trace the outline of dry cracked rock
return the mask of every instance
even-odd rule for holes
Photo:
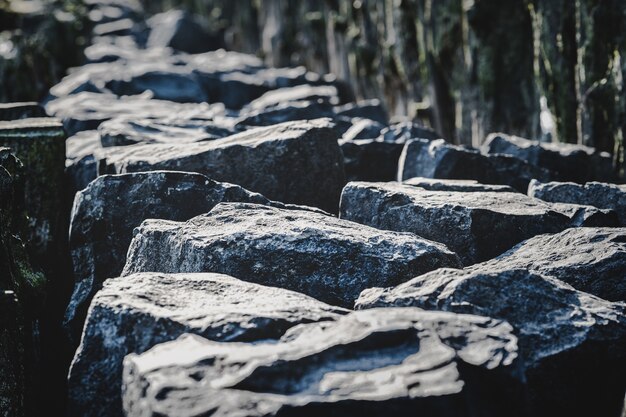
[[[122,367],[124,356],[130,353],[141,353],[160,343],[173,340],[184,333],[197,334],[212,340],[226,342],[248,342],[280,338],[290,327],[303,323],[334,320],[348,311],[333,307],[301,294],[286,290],[249,283],[222,274],[175,274],[144,273],[108,280],[93,300],[80,346],[76,353],[69,374],[69,415],[79,417],[104,417],[122,415],[121,397]]]
[[[414,186],[395,183],[382,183],[350,182],[343,190],[339,217],[381,229],[413,233],[424,238],[443,243],[458,254],[465,265],[487,260],[504,252],[520,242],[538,234],[559,232],[570,224],[570,218],[554,210],[549,204],[528,197],[520,193],[500,192],[474,192],[430,191]]]
[[[254,204],[234,203],[221,203],[206,214],[194,218],[184,223],[160,220],[147,220],[138,228],[130,246],[123,275],[145,271],[174,272],[219,272],[249,281],[298,291],[331,304],[350,307],[362,289],[377,285],[396,285],[421,273],[445,266],[460,267],[459,257],[443,245],[423,239],[409,233],[386,232],[321,214],[297,210],[286,210]]]
[[[503,271],[482,264],[462,270],[444,268],[421,276],[394,288],[374,288],[363,292],[355,305],[359,309],[378,307],[418,307],[430,310],[443,310],[458,313],[483,315],[507,321],[513,326],[519,339],[519,348],[524,364],[529,396],[529,415],[545,417],[558,415],[579,416],[599,415],[616,417],[620,415],[626,384],[623,375],[626,368],[626,304],[613,303],[580,291],[557,279],[524,269],[510,269]]]
[[[215,182],[200,174],[168,171],[101,176],[76,195],[70,229],[70,248],[76,285],[65,315],[65,324],[74,342],[78,342],[89,303],[105,279],[119,276],[123,269],[127,251],[133,235],[133,229],[149,218],[183,221],[209,211],[218,203],[232,201],[277,205],[283,207],[281,203],[270,202],[267,198],[232,184]]]
[[[291,122],[250,130],[228,137],[205,142],[176,145],[140,145],[106,148],[99,158],[100,173],[123,173],[164,169],[168,170],[198,172],[216,180],[234,183],[281,202],[315,206],[327,211],[336,213],[340,194],[345,181],[342,154],[337,141],[337,137],[329,120],[322,119],[305,122]]]
[[[229,344],[212,342],[193,335],[182,336],[175,341],[159,345],[140,355],[128,355],[124,362],[124,409],[128,417],[210,415],[215,417],[238,416],[329,416],[371,417],[384,415],[467,416],[521,416],[522,384],[521,368],[517,356],[517,341],[508,323],[484,317],[437,312],[428,312],[413,308],[371,310],[352,313],[332,322],[301,325],[290,330],[277,344]]]

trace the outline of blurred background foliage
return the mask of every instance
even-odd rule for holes
[[[614,154],[619,167],[623,167],[626,106],[623,81],[626,69],[626,1],[621,0],[176,0],[144,0],[141,4],[148,14],[180,7],[201,16],[206,25],[222,35],[229,49],[257,54],[272,66],[303,65],[316,72],[331,72],[352,84],[359,98],[382,97],[392,114],[417,119],[435,128],[452,142],[478,146],[489,132],[500,131],[536,139],[585,144]],[[3,101],[41,99],[49,87],[60,79],[67,67],[80,64],[82,47],[88,42],[90,23],[85,5],[79,1],[0,1],[0,97]],[[15,4],[36,3],[41,5],[41,13],[15,13]]]

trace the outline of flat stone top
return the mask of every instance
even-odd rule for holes
[[[173,157],[182,158],[233,146],[241,146],[253,148],[267,142],[297,139],[311,131],[324,129],[330,131],[332,125],[329,119],[317,119],[310,121],[293,121],[270,126],[255,128],[223,138],[205,142],[177,144],[159,144],[137,145],[118,147],[111,147],[104,150],[108,163],[114,163],[118,160],[127,161],[139,160],[149,163],[156,163]]]
[[[542,215],[553,210],[549,204],[516,192],[493,192],[473,191],[469,192],[453,191],[430,191],[415,186],[392,182],[385,183],[381,182],[351,182],[343,189],[355,188],[371,189],[390,194],[401,194],[407,198],[406,205],[413,203],[417,206],[429,208],[439,208],[443,206],[490,211],[510,215]]]
[[[121,310],[129,309],[146,313],[153,317],[182,322],[192,327],[201,328],[214,327],[222,322],[229,316],[274,318],[280,320],[302,321],[303,317],[310,321],[327,319],[340,314],[346,314],[348,310],[328,305],[298,292],[246,282],[227,275],[215,273],[189,273],[169,274],[148,272],[128,275],[124,277],[107,280],[94,299],[93,303]],[[216,316],[222,317],[220,321]]]
[[[518,192],[510,186],[505,185],[483,184],[475,180],[463,179],[437,179],[421,177],[414,177],[403,181],[404,184],[416,186],[427,190],[436,191],[480,191],[503,192]]]
[[[403,252],[415,255],[429,247],[434,247],[444,252],[451,253],[444,245],[421,238],[411,233],[386,231],[310,211],[288,210],[250,203],[219,203],[209,213],[195,217],[185,223],[150,219],[143,222],[140,228],[162,231],[172,231],[184,236],[186,240],[191,240],[198,243],[212,241],[216,238],[227,236],[233,239],[239,239],[245,235],[247,241],[259,241],[263,239],[281,240],[295,251],[309,248],[306,242],[312,239],[318,239],[336,244],[348,242],[360,243],[371,248],[379,256],[399,257]],[[310,245],[310,250],[315,251],[319,250],[319,245]],[[299,242],[303,244],[295,246]]]

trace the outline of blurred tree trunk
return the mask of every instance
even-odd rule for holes
[[[550,138],[540,130],[540,98],[544,97],[548,107],[542,112],[555,122],[551,140],[589,145],[614,154],[618,163],[624,161],[623,139],[626,134],[626,101],[623,81],[626,71],[626,0],[412,0],[259,0],[247,2],[228,2],[224,0],[181,0],[220,22],[230,30],[234,48],[256,53],[272,65],[304,65],[317,72],[331,72],[352,84],[358,97],[383,99],[391,114],[420,120],[432,126],[450,141],[477,146],[491,131],[502,131],[531,138]]]

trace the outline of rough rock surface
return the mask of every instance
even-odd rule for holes
[[[183,221],[209,211],[220,202],[246,202],[262,204],[276,204],[259,194],[250,192],[236,185],[216,182],[200,174],[168,171],[100,176],[75,196],[70,229],[70,248],[76,285],[65,315],[65,324],[69,329],[72,338],[77,345],[91,298],[100,288],[105,279],[119,276],[123,269],[128,248],[133,236],[133,228],[140,226],[145,219],[165,219],[175,221]]]
[[[123,275],[147,271],[172,272],[220,272],[248,281],[298,291],[331,304],[350,307],[362,289],[375,285],[394,285],[426,271],[445,266],[461,266],[458,257],[443,245],[423,239],[409,233],[386,232],[316,213],[295,210],[291,211],[254,204],[221,203],[207,213],[183,223],[160,220],[146,220],[137,230],[129,249]]]
[[[521,192],[526,193],[529,182],[533,179],[544,181],[552,179],[552,175],[548,170],[532,165],[525,161],[508,155],[483,155],[479,151],[459,146],[452,145],[441,139],[432,141],[418,140],[411,141],[405,145],[400,158],[398,174],[398,180],[404,180],[414,177],[421,177],[441,179],[472,179],[484,184],[493,184],[508,185]]]
[[[398,161],[404,145],[400,143],[389,142],[372,139],[362,139],[360,140],[340,140],[339,142],[344,158],[344,164],[346,175],[348,181],[391,181],[395,180],[397,175]]]
[[[314,206],[336,214],[341,190],[345,182],[342,155],[330,121],[322,119],[305,122],[290,122],[268,127],[254,129],[222,139],[181,145],[140,145],[106,148],[100,158],[100,173],[123,173],[154,170],[171,170],[197,172],[204,174],[213,179],[237,184],[277,201]]]
[[[458,254],[465,265],[487,260],[504,252],[520,242],[538,234],[562,231],[569,223],[568,217],[553,210],[549,204],[528,197],[519,193],[499,192],[473,192],[429,191],[414,186],[395,183],[381,183],[351,182],[344,188],[341,199],[340,218],[383,229],[414,233],[424,238],[443,243]]]
[[[438,179],[419,177],[414,177],[403,181],[404,184],[415,186],[432,191],[448,191],[469,192],[473,191],[494,192],[516,192],[515,188],[505,185],[482,184],[475,180],[449,179]]]
[[[623,375],[626,368],[626,304],[613,303],[577,290],[560,280],[523,269],[512,269],[504,271],[491,270],[485,264],[463,270],[441,269],[416,278],[395,288],[366,290],[355,304],[357,308],[412,306],[433,310],[442,310],[460,313],[484,315],[508,321],[514,327],[524,365],[529,394],[529,415],[546,417],[555,415],[582,416],[596,415],[619,416],[623,402],[626,385]]]
[[[569,284],[581,291],[587,292],[610,301],[626,301],[626,232],[626,228],[572,228],[553,235],[547,234],[534,237],[523,242],[497,258],[484,264],[486,270],[501,270],[526,269],[547,276],[552,276]]]
[[[122,363],[124,356],[130,353],[142,353],[156,344],[172,340],[184,333],[194,333],[213,340],[228,342],[234,341],[247,342],[268,339],[278,339],[292,326],[303,323],[334,320],[347,311],[327,305],[304,295],[281,289],[249,283],[222,274],[172,274],[144,273],[108,280],[93,300],[80,346],[74,358],[69,375],[69,416],[84,417],[122,415],[121,396]]]
[[[600,209],[594,206],[574,204],[564,203],[550,203],[551,208],[569,217],[570,219],[569,227],[616,227],[620,225],[619,219],[615,211],[606,209]]]
[[[501,133],[492,133],[487,137],[483,146],[484,151],[491,154],[508,154],[524,160],[535,166],[548,169],[555,174],[555,179],[562,181],[584,182],[597,180],[606,181],[612,179],[612,159],[608,153],[598,152],[593,148],[581,145],[554,143],[543,143]]]
[[[616,212],[622,226],[626,226],[626,185],[621,185],[595,182],[591,182],[581,185],[569,182],[562,183],[558,182],[541,183],[537,181],[532,181],[529,186],[528,194],[532,197],[538,198],[545,201],[596,206],[595,207],[612,210]]]
[[[508,323],[484,317],[425,311],[411,308],[372,310],[352,313],[334,322],[304,325],[292,329],[276,344],[229,344],[212,342],[193,335],[182,336],[176,341],[159,345],[141,355],[129,355],[124,362],[124,409],[128,417],[151,415],[178,416],[183,409],[187,415],[237,416],[244,410],[247,416],[293,416],[300,415],[372,416],[388,415],[469,416],[477,412],[482,416],[521,415],[521,378],[515,338]]]

